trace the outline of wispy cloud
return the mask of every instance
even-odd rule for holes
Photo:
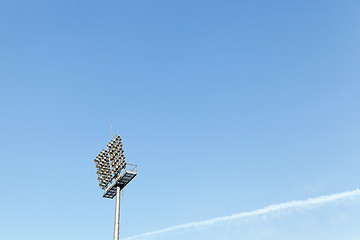
[[[187,228],[193,228],[215,224],[217,223],[230,221],[248,217],[263,215],[273,212],[289,209],[300,209],[304,208],[320,206],[326,204],[337,201],[344,200],[355,197],[360,195],[360,189],[355,189],[357,190],[343,192],[329,195],[322,196],[314,198],[309,198],[305,200],[296,201],[292,201],[278,204],[270,205],[266,207],[259,209],[247,212],[236,213],[232,215],[214,218],[202,221],[185,223],[186,224],[177,225],[154,231],[147,232],[132,236],[121,239],[124,240],[130,240],[143,238],[158,235],[164,233]]]

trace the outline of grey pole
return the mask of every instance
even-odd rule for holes
[[[120,210],[120,186],[117,186],[116,202],[115,217],[114,235],[114,240],[119,240],[119,226]]]

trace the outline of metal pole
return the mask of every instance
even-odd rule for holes
[[[119,240],[119,227],[120,211],[120,186],[117,186],[116,202],[115,217],[114,235],[114,240]]]

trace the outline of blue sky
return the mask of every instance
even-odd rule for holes
[[[1,169],[0,240],[31,239],[112,239],[115,201],[104,199],[97,183],[93,160],[110,139],[110,123],[116,133],[122,136],[127,160],[138,165],[138,175],[126,189],[121,204],[121,238],[174,225],[255,210],[276,203],[359,189],[360,149],[360,68],[360,2],[355,0],[333,1],[220,1],[211,0],[153,1],[108,1],[0,0],[0,123]],[[284,212],[197,229],[168,233],[157,238],[163,239],[207,239],[211,240],[244,239],[358,239],[360,235],[358,226],[360,198],[302,211]]]

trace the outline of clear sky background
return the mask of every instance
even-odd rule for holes
[[[277,1],[193,0],[61,0],[0,0],[0,170],[0,240],[15,240],[112,239],[115,201],[102,198],[102,191],[98,188],[93,160],[111,138],[110,123],[116,134],[122,135],[127,161],[138,165],[138,175],[125,190],[121,203],[121,238],[174,225],[258,209],[271,204],[353,190],[359,187],[360,177],[360,2],[356,0]],[[360,236],[360,199],[353,200],[304,211],[284,212],[201,228],[184,230],[165,234],[152,239],[196,240],[271,239],[278,240],[299,239],[358,240]]]

